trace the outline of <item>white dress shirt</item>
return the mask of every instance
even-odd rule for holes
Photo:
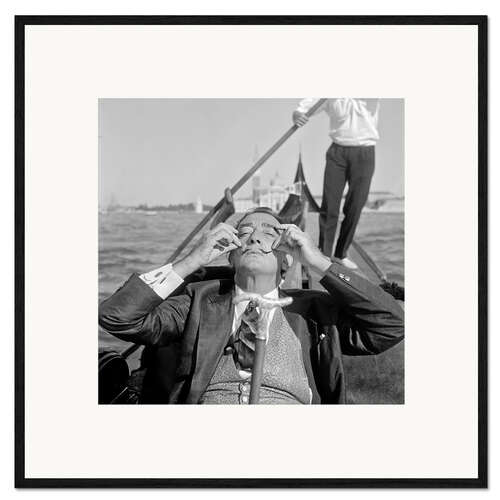
[[[164,300],[185,281],[172,269],[172,264],[168,264],[159,268],[140,275],[140,279],[146,283],[157,294]],[[238,329],[241,323],[242,316],[250,301],[246,300],[238,303],[234,307],[233,321],[231,334],[234,334]],[[265,298],[278,299],[280,294],[277,287],[264,295]],[[245,293],[241,288],[235,284],[234,297]],[[268,318],[268,326],[270,325],[274,316],[275,309],[271,309]],[[256,309],[259,313],[259,308]]]
[[[161,267],[140,275],[139,278],[149,286],[164,300],[185,281],[172,269],[172,264],[167,264]],[[232,333],[236,332],[240,325],[242,316],[249,302],[247,299],[235,305],[232,329]],[[279,292],[277,287],[263,296],[266,298],[275,299],[279,299]],[[234,296],[238,296],[246,292],[235,284]],[[269,325],[274,315],[274,308],[269,313]]]
[[[172,269],[172,264],[168,264],[159,268],[140,275],[139,278],[152,288],[152,290],[164,300],[185,281]],[[233,321],[231,334],[234,334],[238,329],[241,323],[242,316],[250,301],[246,300],[238,303],[234,307]],[[280,294],[277,287],[264,295],[265,298],[278,299]],[[241,288],[235,284],[234,297],[245,293]],[[274,316],[275,309],[271,309],[268,318],[268,326],[270,325]]]
[[[340,145],[347,146],[370,146],[375,145],[379,138],[379,134],[377,129],[378,123],[378,116],[380,103],[379,99],[339,98],[329,99],[317,110],[315,114],[322,111],[328,114],[330,121],[330,126],[329,135],[333,142]],[[299,104],[297,111],[305,113],[310,109],[317,100],[314,98],[305,98]]]
[[[231,334],[234,334],[238,329],[241,323],[241,319],[245,310],[249,303],[249,301],[248,300],[237,303],[234,307],[234,311],[232,329]],[[271,299],[279,299],[279,292],[277,287],[271,291],[263,296],[263,297]],[[271,323],[274,316],[275,309],[271,309],[269,313],[267,326],[269,327]],[[236,297],[241,294],[245,293],[241,288],[235,285],[234,296]],[[259,309],[257,306],[257,310],[259,313]]]
[[[166,299],[173,291],[181,285],[184,281],[172,268],[172,264],[168,264],[146,273],[140,275],[139,278],[152,288],[153,291],[159,295],[162,299]]]

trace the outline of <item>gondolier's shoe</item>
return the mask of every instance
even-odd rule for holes
[[[348,268],[353,269],[358,269],[358,268],[357,264],[349,259],[349,258],[346,257],[342,259],[337,259],[342,265]]]

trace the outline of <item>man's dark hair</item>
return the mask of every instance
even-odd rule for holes
[[[272,209],[268,207],[257,207],[252,209],[251,209],[244,213],[242,217],[236,222],[235,227],[237,228],[246,217],[253,214],[258,213],[262,213],[267,214],[273,217],[281,224],[283,223],[283,219],[275,212]]]

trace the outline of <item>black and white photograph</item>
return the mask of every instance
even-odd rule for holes
[[[117,404],[404,404],[404,100],[342,97],[338,98],[268,99],[100,99],[99,110],[99,403]]]
[[[16,212],[15,477],[16,487],[228,488],[367,488],[420,487],[485,488],[487,484],[487,67],[487,18],[483,16],[18,16],[15,20],[15,208]],[[236,457],[227,451],[244,435],[249,445]]]

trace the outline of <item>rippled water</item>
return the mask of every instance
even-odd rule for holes
[[[134,272],[143,272],[162,265],[192,228],[202,219],[202,215],[188,212],[182,213],[165,212],[154,215],[131,213],[113,213],[100,215],[99,222],[99,302],[110,295]],[[363,212],[357,231],[356,239],[391,280],[404,284],[404,214]],[[120,346],[126,345],[120,341],[100,331],[99,336],[99,345]],[[309,214],[308,228],[313,238],[317,239],[317,214]]]
[[[375,262],[387,275],[389,280],[393,280],[403,285],[404,283],[404,214],[398,213],[381,213],[369,212],[362,215],[356,234],[356,239]]]

